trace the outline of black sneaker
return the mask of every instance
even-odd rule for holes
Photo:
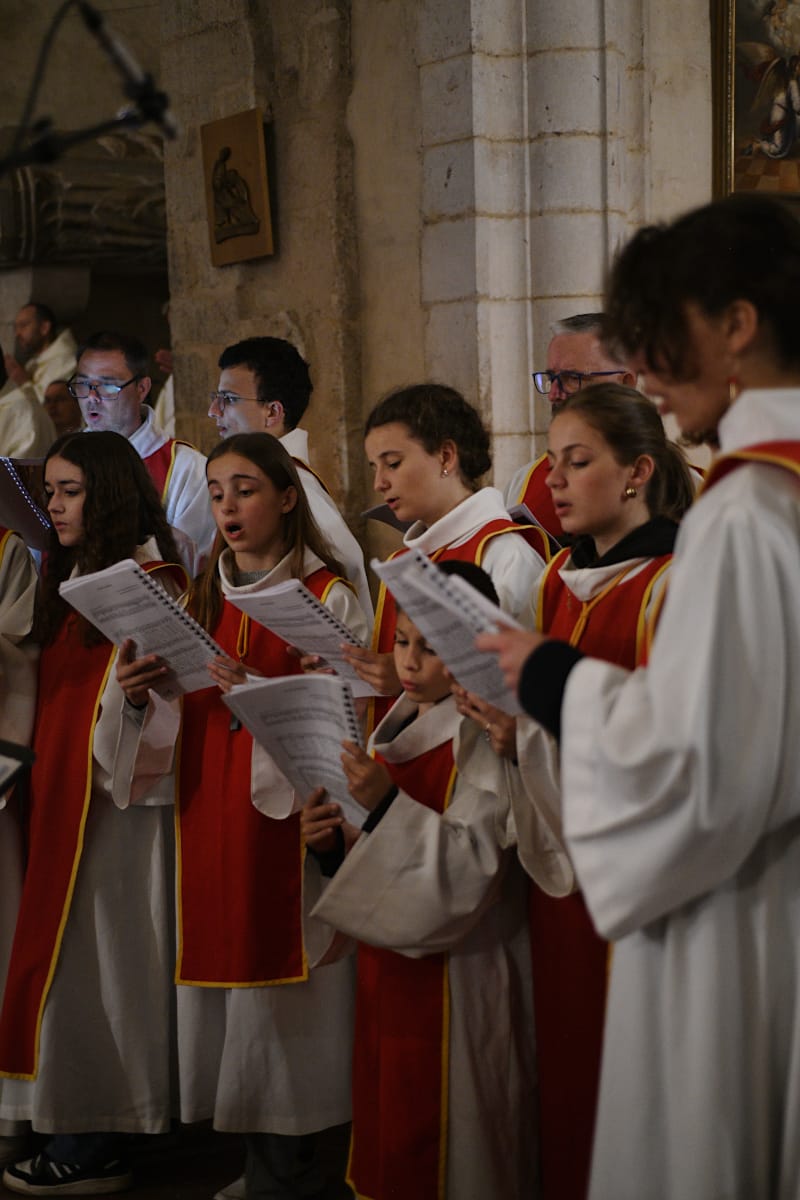
[[[65,1194],[75,1195],[104,1194],[124,1191],[132,1186],[132,1173],[119,1159],[113,1160],[101,1167],[83,1167],[76,1164],[57,1162],[51,1159],[44,1151],[31,1159],[22,1161],[6,1168],[2,1177],[4,1186],[14,1192],[40,1196]]]

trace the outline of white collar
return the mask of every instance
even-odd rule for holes
[[[415,522],[406,532],[403,539],[405,545],[411,549],[418,549],[427,555],[445,546],[456,545],[466,540],[489,521],[508,517],[502,494],[497,488],[485,487],[461,501],[456,507],[428,527],[421,522]]]
[[[234,565],[232,551],[226,546],[218,561],[218,569],[223,595],[240,595],[257,592],[294,578],[290,568],[290,554],[285,555],[265,576],[255,582],[238,586],[233,583]],[[303,578],[323,567],[325,563],[306,548],[303,563]]]
[[[742,393],[724,415],[719,424],[719,433],[722,452],[729,452],[766,441],[777,440],[800,440],[800,388],[771,389],[751,389]]]
[[[418,710],[418,706],[403,695],[395,703],[375,730],[370,741],[370,747],[389,762],[405,762],[417,757],[423,753],[455,738],[461,719],[456,708],[455,697],[450,695],[402,728],[403,723]]]
[[[616,576],[625,571],[625,581],[635,577],[644,566],[652,560],[648,556],[599,566],[577,568],[571,566],[569,559],[565,566],[559,569],[558,574],[564,583],[577,599],[583,603],[593,598]]]
[[[142,458],[146,458],[157,451],[169,440],[167,435],[159,426],[155,417],[154,410],[148,405],[142,405],[140,409],[142,421],[140,425],[130,436],[128,440]]]
[[[300,459],[304,463],[308,464],[308,435],[307,431],[298,427],[284,434],[279,440],[286,450],[288,454],[294,458]]]

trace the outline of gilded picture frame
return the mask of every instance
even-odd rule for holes
[[[201,126],[201,139],[211,259],[215,267],[274,254],[274,245],[263,115],[259,109],[251,109]]]
[[[711,0],[712,42],[712,76],[714,111],[714,193],[719,197],[735,192],[756,192],[791,202],[800,200],[800,0]]]

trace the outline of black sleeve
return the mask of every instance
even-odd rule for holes
[[[307,846],[308,852],[318,861],[321,873],[326,878],[333,877],[344,860],[345,856],[344,836],[341,828],[336,828],[335,833],[336,844],[332,850],[324,852],[315,851],[311,846]]]
[[[371,832],[378,824],[389,809],[394,800],[398,794],[398,788],[393,785],[387,793],[375,808],[370,813],[362,827],[362,832],[367,833]]]
[[[558,740],[561,732],[561,710],[564,692],[570,671],[584,657],[581,652],[564,642],[553,639],[544,642],[530,654],[523,667],[518,688],[518,698],[524,710]]]
[[[322,875],[329,878],[333,876],[341,865],[345,858],[344,837],[342,828],[335,829],[336,845],[332,850],[322,853],[308,846],[308,852],[316,858],[319,864]],[[374,809],[369,814],[360,831],[368,834],[374,829],[388,810],[398,793],[397,787],[394,785]]]

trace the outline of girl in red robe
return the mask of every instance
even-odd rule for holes
[[[155,490],[137,453],[120,434],[105,433],[64,435],[53,444],[44,465],[45,492],[53,530],[35,610],[34,638],[41,646],[33,744],[36,760],[31,775],[27,866],[0,1021],[0,1118],[31,1121],[34,1130],[53,1135],[41,1153],[6,1169],[4,1184],[14,1191],[121,1190],[132,1182],[124,1154],[124,1134],[167,1130],[172,1113],[170,960],[172,947],[171,889],[172,831],[164,808],[152,807],[125,814],[113,805],[110,793],[110,766],[120,724],[122,698],[110,673],[116,650],[60,597],[58,585],[71,575],[92,572],[133,557],[177,595],[185,585],[185,572],[177,566],[177,550]]]
[[[499,489],[479,486],[481,477],[491,468],[490,439],[479,414],[455,389],[438,384],[421,384],[396,390],[378,403],[369,416],[365,428],[365,450],[372,468],[374,488],[399,521],[407,525],[403,551],[416,548],[436,561],[453,559],[481,565],[493,581],[502,608],[516,616],[526,605],[549,553],[547,537],[541,530],[516,525],[508,515]],[[392,661],[395,615],[393,598],[380,586],[371,650],[346,650],[348,658],[379,694],[394,698],[402,691]],[[375,704],[374,721],[386,714],[390,700]]]
[[[596,384],[573,395],[556,414],[548,432],[549,486],[562,529],[573,541],[549,563],[540,583],[535,606],[537,628],[586,653],[631,669],[644,663],[665,588],[678,522],[693,498],[692,480],[681,450],[667,439],[656,407],[637,391],[617,384]],[[516,731],[516,751],[528,796],[525,805],[513,808],[520,858],[533,878],[530,907],[540,1105],[540,1139],[543,1200],[584,1200],[587,1190],[597,1096],[610,951],[607,943],[596,934],[567,860],[561,855],[557,877],[544,865],[542,846],[561,839],[555,746],[539,726],[523,718]],[[504,723],[504,717],[473,698],[463,708],[496,732]]]
[[[181,713],[148,690],[165,669],[156,657],[133,661],[131,648],[123,648],[119,677],[129,701],[146,709],[134,770],[150,774],[154,741],[171,749],[176,740],[178,950],[176,971],[181,1118],[188,1122],[212,1119],[216,1129],[247,1134],[247,1192],[294,1195],[299,1188],[311,1195],[337,1185],[348,1195],[343,1180],[350,1111],[350,1053],[352,1029],[352,964],[346,960],[313,970],[312,930],[303,913],[304,852],[292,789],[223,703],[222,694],[251,675],[286,676],[301,671],[300,661],[281,639],[243,614],[228,598],[257,591],[297,578],[358,635],[364,638],[368,625],[351,586],[312,518],[292,460],[276,439],[261,432],[225,438],[206,462],[209,495],[218,533],[211,560],[188,594],[188,608],[226,653],[210,666],[212,687],[185,696]]]

